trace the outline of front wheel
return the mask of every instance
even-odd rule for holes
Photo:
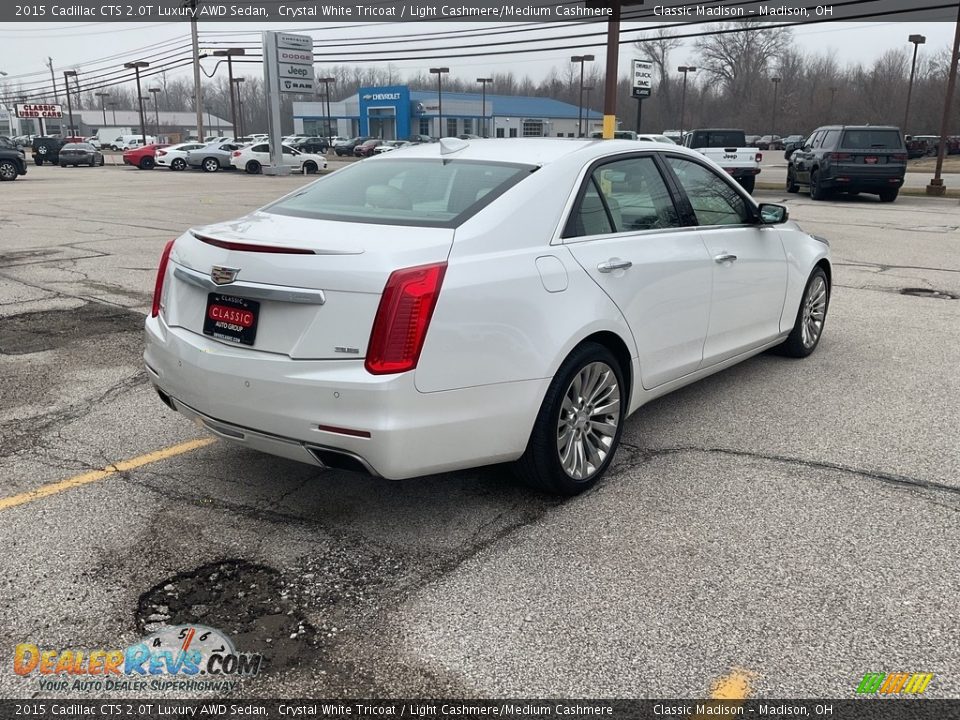
[[[805,358],[815,350],[821,338],[829,303],[830,289],[826,274],[822,268],[818,267],[810,274],[797,314],[794,328],[784,343],[778,347],[782,354],[796,358]]]
[[[811,199],[816,200],[824,200],[828,197],[826,189],[822,185],[818,171],[812,171],[810,178],[809,191]]]
[[[609,466],[618,446],[625,416],[626,402],[623,372],[618,361],[606,347],[592,342],[587,342],[576,348],[561,366],[547,391],[523,456],[514,465],[515,472],[527,484],[549,493],[572,496],[593,487]]]
[[[799,186],[796,182],[795,175],[789,167],[787,171],[786,184],[786,192],[791,193],[797,193],[799,190]]]
[[[42,158],[38,157],[34,157],[34,161],[37,166],[42,166],[43,162]]]
[[[2,160],[0,163],[0,181],[11,181],[16,180],[19,174],[19,170],[12,160]]]
[[[309,161],[303,164],[303,169],[306,174],[316,174],[318,171],[318,166],[313,161]]]

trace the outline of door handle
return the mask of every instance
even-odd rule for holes
[[[715,262],[720,263],[737,260],[737,256],[734,254],[727,253],[723,253],[715,256],[714,257]]]
[[[597,265],[598,272],[607,273],[620,269],[627,269],[632,266],[632,262],[628,260],[622,260],[618,258],[612,258]]]

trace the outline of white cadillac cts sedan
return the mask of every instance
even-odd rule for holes
[[[659,143],[546,139],[448,140],[395,151],[339,170],[239,220],[192,229],[165,247],[159,267],[151,316],[146,321],[145,366],[163,401],[224,439],[295,460],[399,478],[509,461],[527,482],[554,493],[575,494],[592,486],[610,465],[627,416],[652,399],[773,347],[792,357],[806,357],[818,346],[828,307],[832,279],[828,244],[789,223],[784,206],[758,204],[717,166],[696,152]]]

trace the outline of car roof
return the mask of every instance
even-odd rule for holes
[[[581,155],[587,161],[616,152],[651,150],[676,152],[702,158],[700,154],[677,145],[668,146],[662,143],[638,140],[545,138],[460,140],[455,138],[445,138],[439,142],[412,145],[404,148],[402,157],[407,158],[415,157],[478,160],[536,165],[545,165],[575,154]],[[444,155],[441,151],[445,140],[451,140],[463,145],[462,149]]]
[[[865,130],[899,130],[899,127],[890,125],[828,125],[826,126],[821,126],[816,130],[825,130],[838,129],[842,130],[846,129]]]

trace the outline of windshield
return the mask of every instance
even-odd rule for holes
[[[901,149],[902,147],[899,131],[891,129],[884,130],[863,128],[865,129],[849,129],[845,131],[840,147],[846,149],[880,148],[885,149]]]
[[[357,222],[435,227],[456,227],[537,168],[533,166],[509,163],[431,159],[377,159],[373,161],[360,163],[336,172],[293,195],[265,208],[267,212],[302,217]]]

